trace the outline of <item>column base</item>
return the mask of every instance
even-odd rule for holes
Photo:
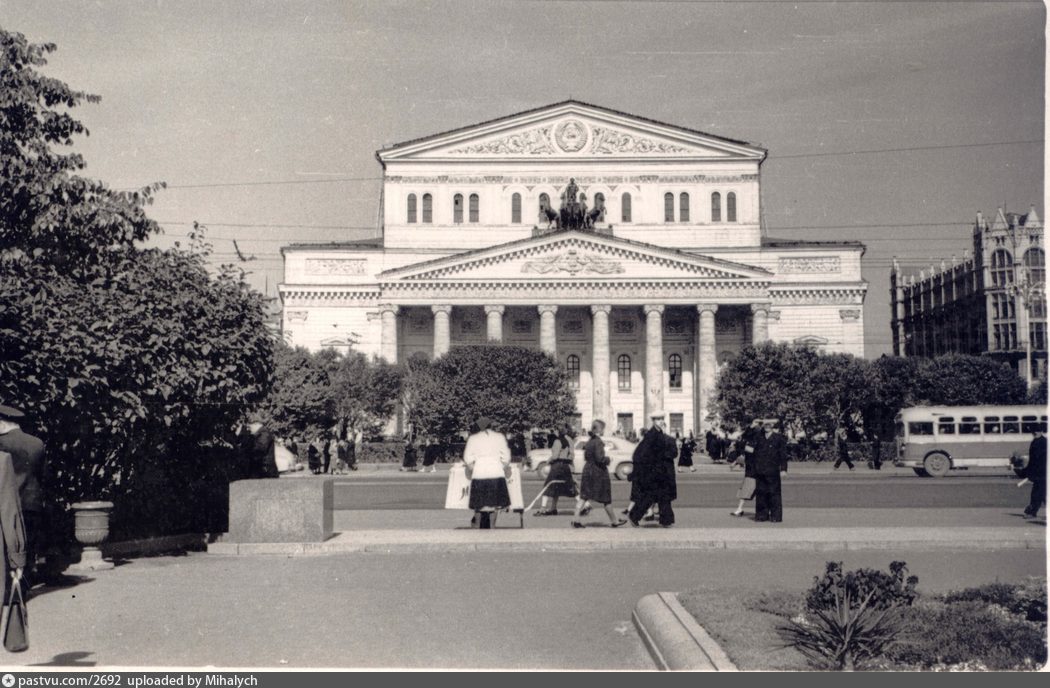
[[[82,552],[80,561],[69,566],[66,571],[77,573],[112,569],[116,566],[113,562],[103,559],[102,553],[100,549],[96,547],[85,547]]]

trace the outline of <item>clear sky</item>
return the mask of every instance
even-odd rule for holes
[[[58,43],[46,73],[103,98],[77,111],[92,133],[78,146],[89,162],[87,173],[121,189],[163,180],[169,184],[150,212],[167,230],[160,246],[182,238],[195,219],[208,225],[219,259],[234,259],[233,240],[250,256],[253,283],[275,295],[282,268],[279,246],[297,241],[342,240],[375,235],[381,171],[373,152],[390,144],[564,100],[575,99],[764,146],[770,153],[762,168],[764,221],[770,237],[861,240],[867,245],[863,274],[870,283],[865,312],[866,354],[871,358],[891,350],[888,275],[892,256],[917,269],[968,249],[975,212],[1026,211],[1032,203],[1044,220],[1045,8],[1040,2],[923,2],[543,1],[277,2],[162,0],[0,0],[0,24],[37,42]]]

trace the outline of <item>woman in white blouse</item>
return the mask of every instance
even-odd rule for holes
[[[464,451],[464,460],[471,477],[469,507],[475,511],[475,522],[480,528],[487,529],[495,525],[497,512],[510,506],[510,497],[507,485],[507,479],[511,458],[510,450],[504,435],[491,429],[491,421],[484,416],[475,421],[479,431],[468,438]]]

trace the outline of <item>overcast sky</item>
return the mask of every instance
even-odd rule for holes
[[[805,239],[850,239],[867,243],[863,274],[870,284],[865,311],[866,353],[871,358],[891,350],[888,275],[892,255],[915,269],[969,248],[975,212],[994,213],[997,206],[1024,213],[1032,203],[1044,219],[1045,8],[1038,2],[623,2],[567,1],[329,2],[0,0],[1,25],[35,41],[59,44],[46,73],[103,98],[77,111],[92,133],[78,146],[89,162],[87,173],[121,189],[163,180],[169,184],[150,212],[167,230],[161,246],[179,239],[195,219],[209,225],[219,258],[233,258],[233,241],[254,257],[252,282],[275,293],[282,269],[279,247],[293,241],[340,240],[375,235],[381,171],[373,152],[390,144],[565,100],[575,99],[764,146],[770,153],[762,168],[764,220],[769,236]]]

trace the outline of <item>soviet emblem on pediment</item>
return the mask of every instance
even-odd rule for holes
[[[568,119],[553,125],[545,125],[458,147],[447,152],[452,155],[555,155],[559,153],[582,153],[602,155],[633,154],[687,154],[696,151],[687,147],[606,126],[592,125],[577,119]]]
[[[619,262],[606,259],[598,255],[588,254],[579,255],[574,249],[563,253],[554,255],[543,259],[526,262],[522,268],[522,272],[530,272],[542,274],[548,274],[558,272],[567,272],[573,275],[580,273],[615,274],[624,272],[624,268]]]

